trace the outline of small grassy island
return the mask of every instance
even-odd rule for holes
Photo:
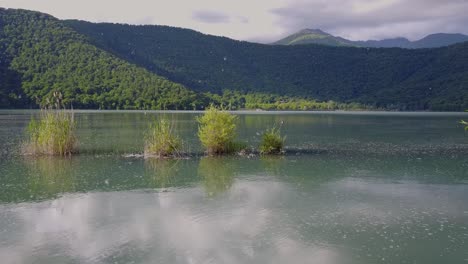
[[[280,128],[276,128],[274,127],[270,129],[269,129],[264,132],[262,136],[262,140],[259,148],[260,154],[264,155],[267,154],[280,154],[284,152],[284,145],[286,137],[282,137],[281,134]]]
[[[178,136],[174,134],[173,123],[172,123],[166,119],[162,119],[157,121],[150,125],[149,131],[147,132],[145,142],[144,157],[150,157],[163,158],[179,156],[181,151],[182,141]]]
[[[53,94],[53,100],[47,100],[48,107],[41,110],[40,116],[37,120],[33,118],[30,122],[27,129],[28,139],[23,145],[23,154],[28,155],[54,155],[63,156],[70,155],[77,152],[77,140],[75,134],[76,122],[75,122],[73,112],[68,112],[63,106],[61,93],[55,92]]]

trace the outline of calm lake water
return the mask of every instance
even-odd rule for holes
[[[195,117],[201,113],[111,112],[76,111],[81,154],[68,158],[30,158],[19,156],[18,146],[24,138],[24,130],[34,111],[0,111],[0,263],[316,263],[320,264],[347,263],[468,263],[468,135],[457,122],[468,117],[462,113],[294,113],[290,112],[262,113],[253,112],[239,113],[239,138],[256,147],[264,129],[283,122],[283,131],[287,136],[287,154],[283,157],[233,157],[211,158],[202,156],[197,138]],[[144,131],[150,121],[162,115],[175,120],[177,131],[187,142],[185,150],[195,155],[191,159],[157,161],[125,156],[142,152]]]

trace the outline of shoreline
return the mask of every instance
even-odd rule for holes
[[[464,116],[468,116],[468,112],[438,111],[406,111],[384,110],[312,110],[260,110],[262,111],[254,110],[244,110],[225,110],[228,112],[239,114],[280,114],[343,114],[382,115],[441,115],[445,116],[449,115]],[[82,113],[141,113],[145,114],[170,113],[204,113],[204,110],[109,110],[87,109],[74,109],[72,110],[66,110],[67,112]],[[41,109],[0,109],[0,113],[16,112],[20,113],[30,112],[32,113],[41,111]]]

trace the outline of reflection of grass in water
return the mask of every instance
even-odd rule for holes
[[[58,194],[73,192],[76,186],[75,179],[73,175],[73,167],[71,158],[43,156],[41,157],[36,157],[32,159],[24,159],[30,172],[28,183],[29,199],[39,200],[57,197]]]
[[[149,185],[153,188],[167,188],[173,184],[173,180],[179,168],[178,164],[181,160],[168,159],[148,158],[150,159],[145,159],[145,163],[146,173],[150,182],[149,181]]]
[[[206,192],[208,196],[214,196],[222,193],[228,190],[233,184],[233,180],[234,172],[230,162],[222,157],[204,157],[200,159],[198,170],[198,174],[202,177]]]
[[[262,166],[264,169],[264,171],[270,175],[279,176],[282,174],[282,170],[284,169],[286,161],[286,158],[283,156],[261,156],[260,158]]]

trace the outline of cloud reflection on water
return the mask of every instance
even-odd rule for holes
[[[99,263],[103,262],[126,263],[133,260],[139,263],[314,263],[337,263],[338,256],[333,249],[307,243],[301,239],[292,228],[281,228],[288,220],[288,214],[283,215],[274,209],[276,200],[289,191],[287,185],[277,182],[251,182],[239,181],[221,197],[214,199],[206,195],[202,189],[198,187],[175,192],[158,192],[142,191],[98,193],[76,195],[67,195],[56,200],[30,204],[9,210],[0,217],[12,219],[16,224],[10,231],[17,233],[15,237],[23,239],[0,245],[0,257],[7,263],[27,263],[40,260],[50,264],[58,253],[75,263]]]

